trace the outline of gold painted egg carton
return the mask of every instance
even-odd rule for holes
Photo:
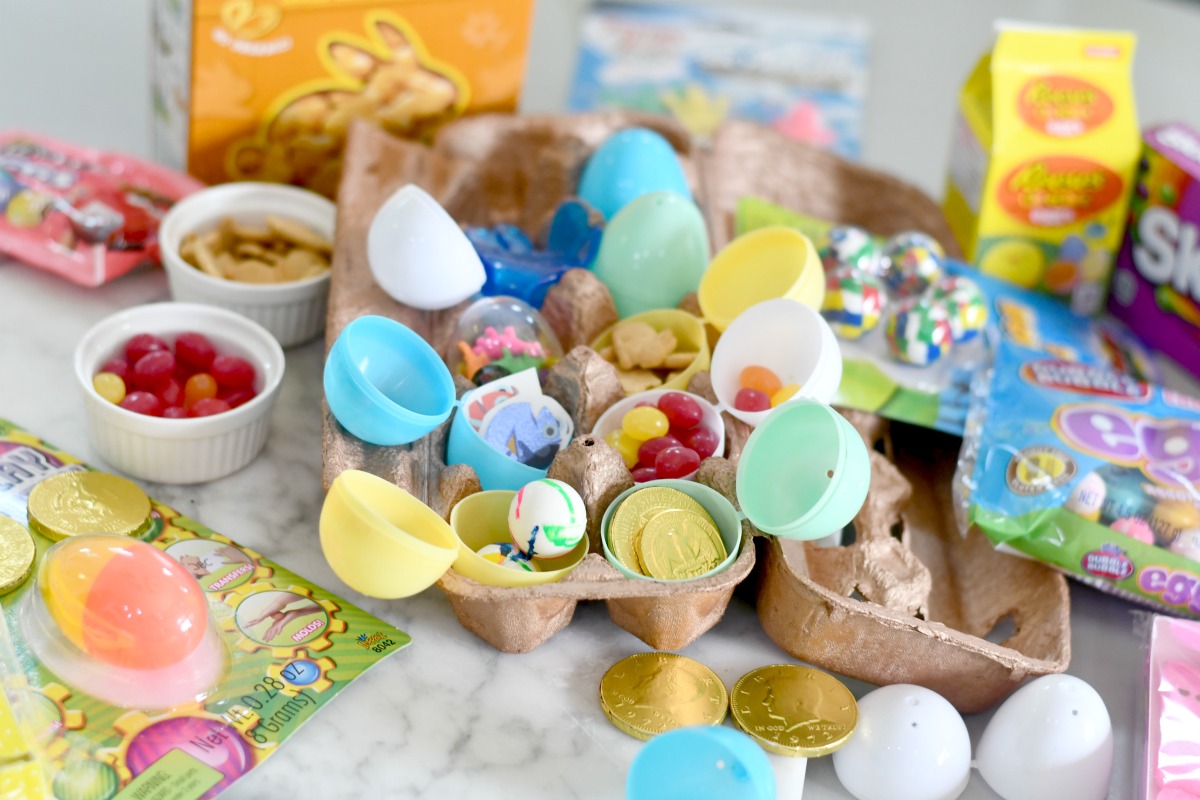
[[[724,572],[699,581],[672,584],[626,579],[601,556],[599,523],[603,510],[632,481],[615,451],[591,436],[579,436],[554,460],[549,473],[576,486],[588,506],[590,554],[559,583],[517,588],[484,586],[450,570],[439,582],[461,624],[504,652],[530,652],[566,626],[579,600],[604,600],[614,622],[658,650],[681,650],[721,619],[735,588],[758,564],[758,614],[766,632],[788,653],[807,662],[874,683],[914,682],[940,692],[964,712],[985,708],[1009,693],[1024,677],[1065,670],[1069,656],[1067,589],[1061,575],[1040,565],[995,552],[981,535],[958,537],[949,511],[949,476],[957,449],[927,450],[938,435],[918,430],[898,462],[872,452],[872,492],[853,525],[853,544],[830,548],[748,534],[734,563]],[[366,261],[366,234],[376,208],[404,183],[417,183],[438,199],[455,219],[470,225],[516,224],[528,231],[538,231],[562,199],[572,195],[587,156],[612,133],[631,124],[653,127],[674,145],[709,228],[714,251],[733,238],[733,212],[739,198],[750,194],[820,218],[861,225],[880,235],[921,228],[958,252],[937,206],[918,190],[890,176],[859,167],[750,123],[726,122],[707,149],[696,149],[682,130],[662,118],[621,112],[573,116],[483,115],[444,127],[432,147],[400,141],[363,122],[352,126],[338,202],[338,221],[326,335],[328,348],[346,324],[364,314],[380,314],[409,325],[446,356],[461,307],[429,313],[397,304],[375,284]],[[573,414],[577,431],[589,431],[602,411],[622,396],[613,367],[584,345],[616,319],[606,289],[587,271],[577,270],[551,291],[543,311],[569,355],[552,370],[545,389]],[[326,410],[324,429],[324,485],[345,469],[364,469],[404,487],[447,518],[454,502],[480,489],[472,468],[443,464],[449,421],[431,435],[406,447],[369,446],[343,430]],[[707,459],[698,478],[733,501],[734,466],[750,429],[726,414],[727,459]],[[845,412],[869,444],[890,452],[887,424],[874,415]],[[982,637],[1011,621],[1014,631],[998,644]],[[689,389],[708,395],[707,373],[698,373]],[[924,473],[939,464],[945,476]],[[458,377],[460,394],[471,386]]]

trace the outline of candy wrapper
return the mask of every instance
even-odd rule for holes
[[[157,228],[163,215],[174,202],[204,185],[184,175],[132,157],[69,144],[39,135],[10,132],[0,134],[0,253],[86,286],[97,286],[126,273],[141,264],[157,262]]]
[[[920,234],[901,234],[889,240],[851,226],[838,226],[750,196],[738,202],[735,221],[737,235],[770,225],[788,225],[810,237],[822,255],[828,277],[823,313],[837,334],[844,359],[843,379],[833,403],[962,436],[969,408],[972,378],[989,365],[993,343],[1001,337],[1065,360],[1106,366],[1151,381],[1157,374],[1143,346],[1119,323],[1076,315],[1055,298],[988,276],[954,259],[938,257],[938,269],[930,269]]]
[[[983,374],[975,383],[977,403],[972,407],[954,487],[963,523],[976,525],[998,546],[1040,560],[1104,591],[1175,613],[1200,617],[1200,457],[1200,401],[1097,365],[1067,361],[1001,340],[990,378]]]
[[[1200,749],[1195,740],[1200,727],[1200,623],[1155,614],[1149,622],[1145,743],[1143,782],[1139,796],[1145,800],[1186,800],[1200,796]]]

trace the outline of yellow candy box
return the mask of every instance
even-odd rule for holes
[[[427,139],[439,126],[465,113],[514,110],[523,81],[533,0],[156,0],[154,7],[154,150],[156,159],[212,184],[232,180],[262,180],[300,185],[333,197],[341,172],[341,155],[350,119],[363,116],[402,138]]]
[[[1114,256],[1120,245],[1140,143],[1130,75],[1135,39],[1131,33],[1017,26],[1001,22],[993,50],[980,60],[961,90],[944,203],[945,214],[968,259],[982,271],[1028,288],[1037,288],[1068,300],[1075,313],[1092,314],[1103,308]]]

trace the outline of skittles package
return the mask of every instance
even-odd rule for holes
[[[954,489],[969,522],[985,533],[999,547],[1042,561],[1100,589],[1175,613],[1200,617],[1200,401],[1094,364],[1071,362],[1003,340],[998,345],[990,382],[984,377],[975,383],[977,401],[970,416]]]

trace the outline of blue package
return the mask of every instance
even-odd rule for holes
[[[979,380],[955,488],[967,508],[968,519],[994,543],[1051,565],[1098,588],[1175,613],[1200,616],[1200,401],[1099,365],[1062,359],[1003,339],[997,345],[990,380]]]

